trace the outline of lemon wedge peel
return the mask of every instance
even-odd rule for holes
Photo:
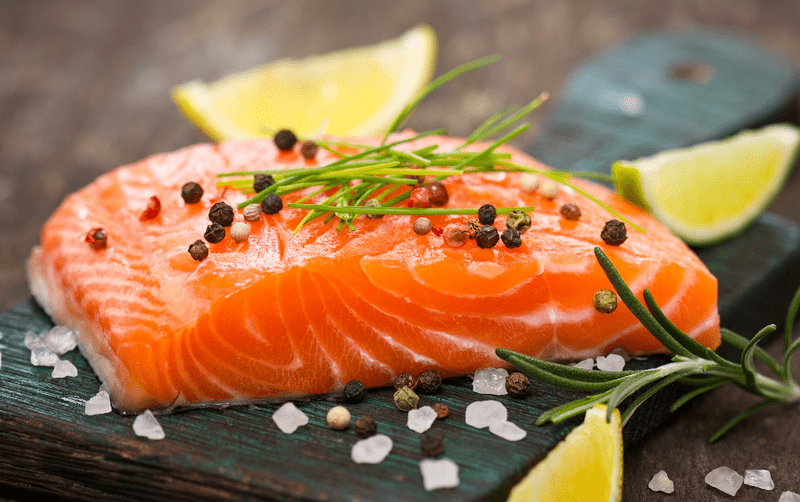
[[[601,403],[586,411],[584,422],[571,431],[567,436],[511,490],[508,502],[533,502],[542,501],[553,502],[578,500],[585,501],[619,502],[622,497],[623,465],[623,444],[619,410],[614,409],[609,422],[606,421],[607,407]]]
[[[800,128],[787,124],[776,124],[752,131],[744,131],[726,139],[702,143],[691,147],[665,151],[652,156],[631,161],[618,161],[612,165],[612,176],[617,193],[622,197],[646,209],[687,243],[694,246],[708,246],[738,234],[749,226],[765,209],[779,192],[797,159],[800,148]]]
[[[172,89],[172,98],[186,117],[208,136],[216,141],[268,137],[277,129],[290,128],[300,137],[309,138],[325,134],[344,136],[369,136],[385,132],[394,119],[430,80],[435,69],[437,42],[435,33],[430,26],[421,23],[397,38],[374,44],[301,59],[285,59],[276,61],[208,83],[193,80]]]

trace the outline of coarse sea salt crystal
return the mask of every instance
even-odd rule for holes
[[[778,502],[800,502],[800,495],[794,492],[788,491],[784,491],[781,495]]]
[[[26,332],[23,342],[27,349],[32,349],[36,342],[42,340],[42,336],[32,332]]]
[[[610,354],[615,354],[621,356],[624,360],[626,363],[631,359],[630,355],[626,352],[624,348],[619,347],[612,350]]]
[[[51,376],[53,378],[76,377],[78,373],[77,368],[70,361],[64,360],[59,359],[54,366]]]
[[[37,366],[53,367],[59,361],[59,357],[51,351],[42,343],[39,345],[35,345],[31,350],[30,361],[32,365]]]
[[[725,466],[721,466],[708,473],[705,478],[705,482],[711,486],[729,495],[734,496],[742,486],[744,478],[735,471]]]
[[[490,426],[494,423],[507,421],[507,409],[502,403],[492,400],[474,402],[467,406],[466,410],[465,419],[466,424],[479,429],[485,428]]]
[[[429,406],[425,406],[418,409],[413,409],[408,412],[407,424],[410,429],[418,433],[422,433],[428,430],[432,425],[437,417],[437,413]]]
[[[133,430],[137,436],[146,437],[152,440],[159,440],[165,438],[165,433],[155,417],[150,410],[146,410],[145,412],[137,416],[133,424]]]
[[[294,433],[297,428],[308,424],[309,420],[308,416],[300,410],[291,402],[287,402],[280,407],[271,417],[281,431],[286,434]]]
[[[491,433],[509,441],[518,441],[526,437],[527,433],[514,423],[507,421],[495,422],[489,425],[489,430]]]
[[[105,390],[101,390],[94,396],[87,401],[85,405],[85,415],[95,415],[108,413],[112,411],[111,403],[109,394]]]
[[[769,470],[760,469],[758,470],[745,470],[744,484],[766,490],[773,490],[775,486]]]
[[[77,346],[78,342],[77,336],[77,332],[70,327],[58,325],[54,327],[47,333],[43,337],[44,344],[54,353],[60,356],[67,352],[74,350]]]
[[[605,357],[601,356],[597,357],[596,363],[599,370],[604,371],[622,371],[625,365],[625,361],[623,357],[617,354],[612,353]]]
[[[570,366],[573,366],[581,369],[588,370],[592,370],[594,367],[594,361],[592,358],[588,358],[576,363],[570,363]]]
[[[667,474],[663,469],[653,476],[652,480],[648,484],[649,489],[655,492],[662,492],[670,494],[674,492],[674,485],[673,481],[669,479]]]
[[[508,372],[504,369],[487,368],[477,370],[474,375],[473,386],[473,391],[480,394],[499,395],[505,395],[508,393],[505,387],[505,382]]]
[[[382,434],[377,434],[365,439],[360,440],[353,444],[351,451],[351,457],[354,462],[361,464],[376,464],[382,462],[389,454],[393,447],[393,443],[390,437]]]
[[[450,459],[445,458],[439,459],[424,459],[420,461],[420,469],[423,482],[423,486],[426,491],[430,491],[445,488],[452,488],[456,487],[460,484],[458,465]]]

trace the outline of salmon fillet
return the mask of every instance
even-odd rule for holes
[[[574,360],[606,354],[619,347],[634,355],[665,351],[623,305],[611,314],[601,314],[591,305],[594,292],[611,286],[594,257],[593,248],[600,245],[639,298],[646,287],[674,323],[702,344],[715,349],[720,342],[716,279],[689,248],[649,215],[619,199],[606,188],[575,179],[574,183],[645,229],[645,234],[629,228],[627,240],[620,246],[605,245],[599,234],[612,214],[566,186],[553,201],[520,190],[518,173],[471,174],[444,180],[450,195],[449,207],[534,206],[531,229],[522,235],[522,247],[481,249],[472,241],[456,249],[432,233],[420,237],[412,231],[414,216],[356,217],[354,233],[317,218],[293,236],[292,231],[307,212],[285,206],[302,194],[284,196],[284,210],[253,223],[250,239],[237,245],[230,237],[209,246],[209,257],[197,263],[186,250],[190,244],[203,237],[212,203],[223,200],[235,207],[250,196],[238,191],[216,189],[217,173],[324,165],[338,158],[321,149],[315,161],[306,161],[298,151],[280,152],[269,139],[202,145],[150,157],[107,173],[67,198],[42,228],[41,241],[28,260],[29,283],[34,296],[54,321],[79,330],[79,346],[121,412],[177,406],[229,403],[324,394],[338,391],[353,378],[370,387],[389,385],[398,373],[436,369],[445,377],[472,373],[478,368],[505,366],[493,349],[504,347],[549,360]],[[436,143],[442,151],[460,144],[462,140],[431,136],[401,146],[409,151]],[[206,191],[199,203],[187,205],[180,195],[183,183],[197,181]],[[85,240],[88,230],[98,227],[108,232],[107,248],[95,251]],[[139,219],[152,195],[160,198],[161,212],[151,220]],[[566,220],[558,211],[564,203],[577,203],[582,213],[578,221]],[[516,163],[546,168],[519,151],[507,148]],[[435,228],[468,218],[464,216],[432,216]],[[502,233],[504,216],[494,224]],[[235,220],[243,221],[242,211],[236,210]]]

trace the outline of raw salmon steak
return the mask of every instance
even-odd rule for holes
[[[591,304],[594,292],[612,287],[594,257],[593,248],[600,245],[639,298],[647,287],[673,323],[703,344],[714,348],[720,343],[716,280],[691,250],[646,213],[622,201],[606,188],[576,179],[573,183],[645,229],[645,233],[628,228],[628,238],[620,246],[607,245],[600,237],[605,222],[615,217],[585,196],[563,185],[553,201],[520,189],[520,174],[501,172],[455,176],[444,181],[451,197],[446,207],[477,208],[488,202],[498,207],[534,206],[531,228],[522,235],[522,247],[480,249],[472,239],[459,248],[449,246],[436,231],[420,237],[412,230],[414,215],[387,215],[380,219],[354,218],[355,232],[319,217],[292,234],[307,211],[286,207],[303,192],[284,196],[284,210],[251,223],[250,239],[238,244],[228,235],[218,244],[208,244],[208,258],[196,262],[186,249],[205,234],[211,205],[222,199],[234,207],[252,195],[217,187],[218,173],[326,165],[339,157],[321,149],[314,162],[302,158],[299,145],[291,152],[279,152],[270,139],[193,146],[172,153],[157,155],[109,172],[66,199],[43,227],[40,245],[33,250],[27,267],[32,292],[54,321],[79,330],[79,346],[121,412],[337,393],[349,380],[358,379],[368,387],[388,386],[397,374],[436,368],[444,377],[473,373],[477,368],[505,366],[493,351],[501,346],[549,360],[573,360],[603,355],[619,347],[633,355],[665,351],[623,305],[610,314],[600,313]],[[400,145],[408,151],[436,144],[441,152],[462,144],[454,138],[431,137]],[[205,191],[201,201],[188,205],[181,196],[181,187],[190,180],[199,183]],[[93,228],[104,228],[108,246],[96,250],[85,238]],[[582,212],[578,221],[568,220],[558,210],[565,203],[576,203]],[[433,228],[441,229],[450,222],[467,222],[468,216],[432,216]],[[141,218],[152,196],[159,198],[161,210],[153,219]],[[546,167],[509,147],[514,162],[538,168]],[[505,217],[498,216],[495,227],[505,231]],[[244,221],[241,209],[235,211],[235,220]]]

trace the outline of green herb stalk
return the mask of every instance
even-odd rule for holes
[[[607,403],[609,421],[613,410],[629,398],[642,391],[627,407],[622,415],[623,425],[644,401],[673,382],[678,382],[696,387],[672,404],[669,411],[673,412],[695,397],[726,384],[732,383],[762,398],[762,402],[733,417],[710,436],[709,443],[713,443],[733,427],[753,413],[770,404],[800,401],[800,388],[791,375],[791,358],[800,346],[800,339],[791,342],[792,325],[800,307],[800,288],[794,296],[786,320],[785,351],[782,361],[778,362],[756,344],[776,329],[775,325],[766,326],[750,340],[727,329],[721,329],[722,340],[741,350],[739,361],[730,361],[692,339],[669,321],[648,290],[643,293],[645,304],[638,300],[600,248],[596,246],[595,254],[599,263],[623,302],[644,326],[673,354],[672,362],[653,369],[633,371],[603,372],[583,369],[545,361],[503,348],[496,349],[497,355],[526,373],[549,384],[570,389],[597,393],[548,410],[538,417],[537,426],[549,422],[557,423],[583,413],[597,403]],[[755,357],[761,360],[776,376],[770,377],[758,373],[753,363]]]

